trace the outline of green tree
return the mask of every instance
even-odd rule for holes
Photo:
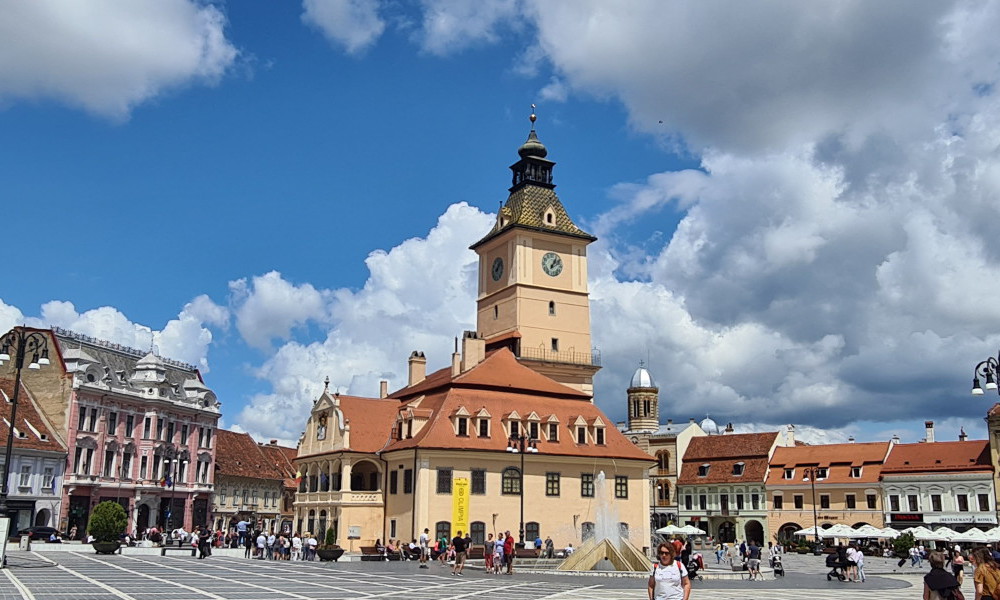
[[[334,528],[330,527],[332,528],[327,529],[323,538],[323,542],[320,547],[330,549],[337,548]]]
[[[893,541],[893,548],[897,557],[901,558],[905,558],[909,555],[909,551],[915,544],[914,536],[910,533],[906,533],[901,535],[894,540]]]
[[[88,525],[89,533],[99,542],[115,542],[119,541],[127,526],[128,520],[126,513],[122,506],[116,502],[106,501],[98,504],[91,513]]]

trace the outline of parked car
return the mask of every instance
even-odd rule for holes
[[[27,534],[32,541],[43,541],[47,542],[53,533],[59,533],[56,528],[44,526],[34,526],[17,531],[17,538]]]

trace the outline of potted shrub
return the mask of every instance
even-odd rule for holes
[[[88,531],[95,539],[92,545],[98,554],[111,554],[119,549],[121,537],[124,533],[127,526],[127,515],[121,505],[115,502],[106,501],[98,504],[91,513],[88,526]]]
[[[333,527],[326,530],[324,542],[317,547],[317,554],[321,561],[332,561],[336,562],[344,553],[343,549],[335,543],[335,535]]]

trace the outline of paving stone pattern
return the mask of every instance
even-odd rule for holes
[[[634,579],[517,574],[510,576],[491,576],[470,568],[464,577],[452,576],[449,568],[432,565],[430,569],[418,569],[415,563],[312,563],[270,562],[220,557],[200,560],[187,557],[119,556],[67,553],[44,557],[36,553],[22,555],[0,578],[0,600],[274,600],[286,598],[304,600],[376,599],[435,600],[488,597],[492,600],[572,599],[601,600],[646,599],[644,579]],[[898,600],[921,597],[921,571],[870,577],[866,584],[826,582],[821,563],[810,559],[791,559],[795,569],[788,577],[762,582],[732,581],[696,581],[692,600],[799,600],[804,597],[821,600],[863,597],[882,600]],[[964,592],[971,598],[971,577],[967,577]]]

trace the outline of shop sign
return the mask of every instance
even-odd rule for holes
[[[890,519],[894,522],[923,522],[923,513],[890,513]]]

